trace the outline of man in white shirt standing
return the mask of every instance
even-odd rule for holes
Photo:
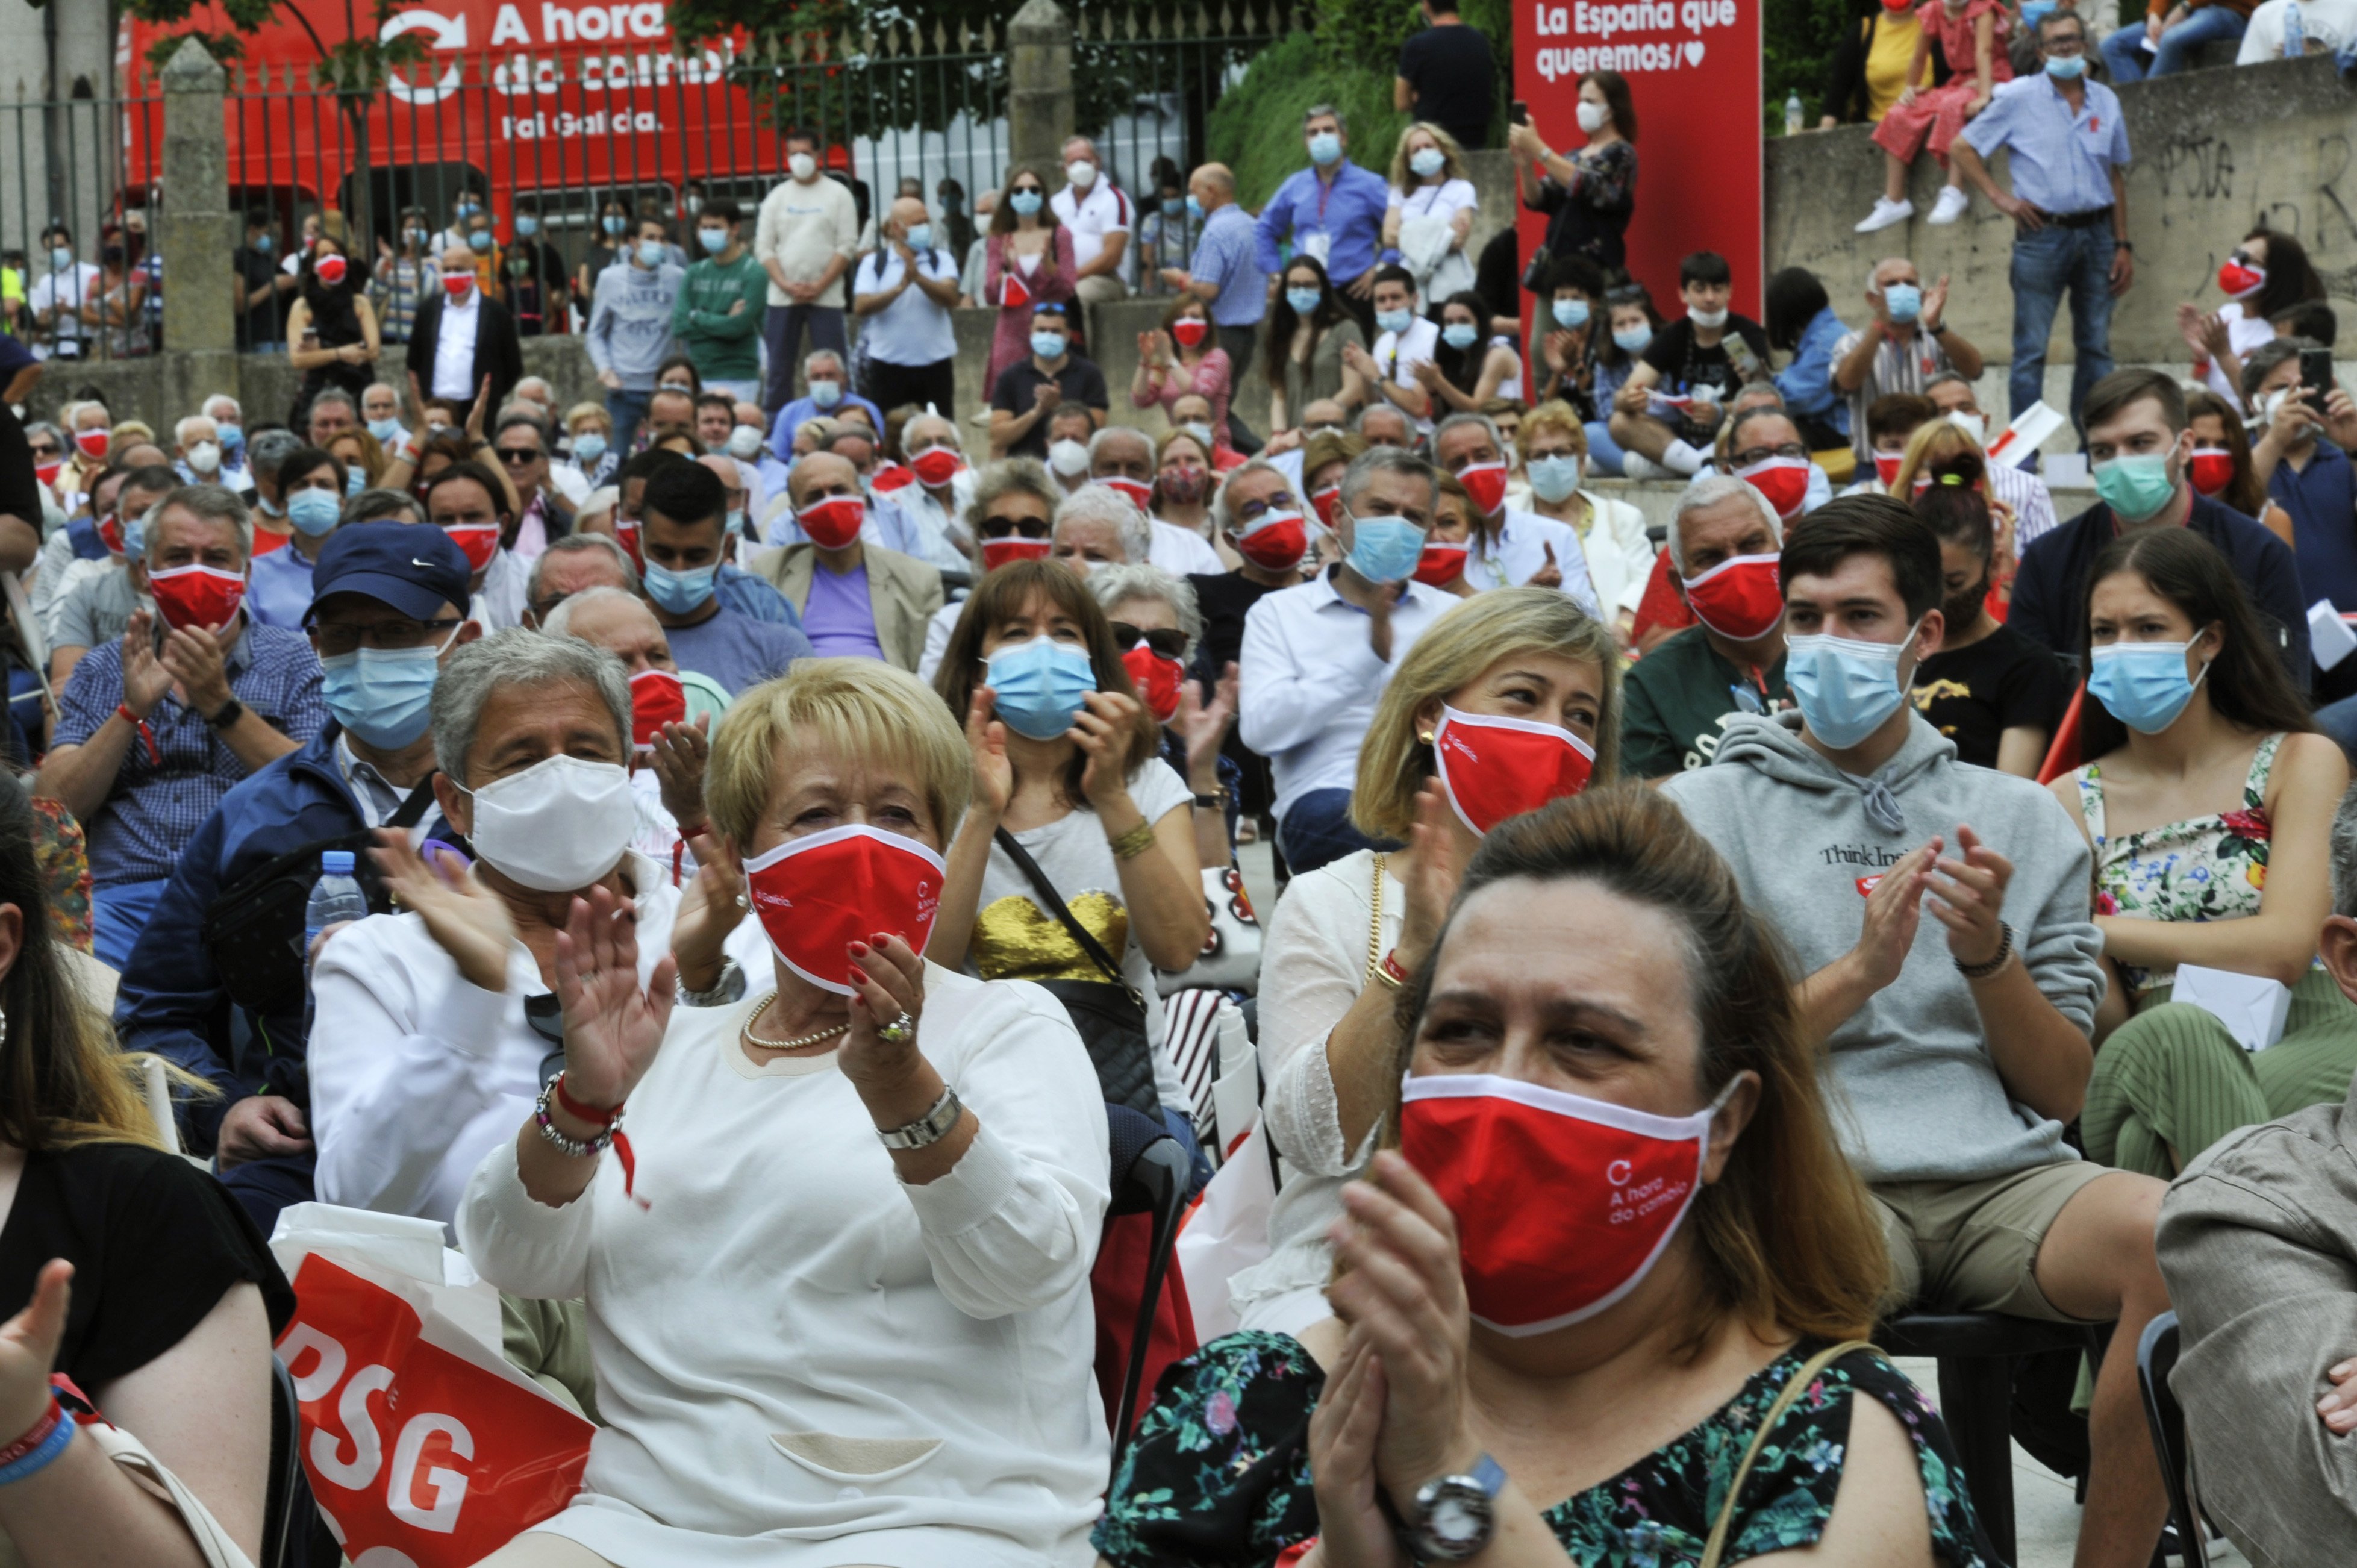
[[[1062,151],[1068,184],[1050,198],[1050,206],[1060,221],[1071,231],[1076,266],[1075,291],[1082,301],[1091,305],[1122,300],[1129,292],[1125,277],[1128,246],[1135,220],[1135,206],[1103,170],[1092,140],[1077,134],[1065,142]]]
[[[946,412],[953,408],[955,339],[951,313],[960,294],[957,261],[947,248],[939,245],[922,199],[904,195],[894,201],[886,215],[880,246],[861,260],[853,283],[853,314],[862,318],[865,358],[861,388],[871,403],[885,410],[910,403]]]
[[[36,278],[27,297],[27,307],[39,333],[31,346],[38,358],[80,359],[84,355],[82,313],[91,292],[100,285],[101,268],[76,259],[70,231],[56,224],[43,237],[43,251],[30,268]]]
[[[1247,613],[1240,656],[1239,732],[1245,746],[1271,760],[1279,844],[1295,875],[1375,844],[1349,820],[1360,746],[1384,685],[1415,639],[1455,599],[1412,580],[1438,494],[1437,471],[1420,456],[1394,447],[1364,451],[1346,470],[1332,521],[1346,559],[1307,584],[1266,594]]]
[[[848,356],[843,281],[856,253],[859,231],[854,197],[845,186],[821,174],[817,138],[809,131],[796,128],[783,134],[790,177],[772,189],[761,203],[756,226],[755,255],[770,279],[764,328],[768,370],[763,408],[773,416],[793,397],[793,371],[805,326],[813,346]]]

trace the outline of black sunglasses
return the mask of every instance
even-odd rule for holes
[[[545,455],[537,448],[531,449],[500,448],[499,455],[501,462],[508,466],[518,466],[540,459]]]
[[[1017,535],[1028,539],[1043,539],[1049,536],[1051,526],[1045,519],[1027,518],[1013,519],[992,515],[985,518],[979,525],[982,536],[985,538],[1002,538]]]
[[[1182,659],[1186,647],[1186,638],[1183,631],[1174,628],[1158,628],[1144,630],[1123,621],[1114,621],[1109,624],[1117,646],[1125,654],[1134,650],[1142,639],[1157,655],[1174,660]]]

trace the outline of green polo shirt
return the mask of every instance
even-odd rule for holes
[[[1656,779],[1707,765],[1713,758],[1726,723],[1737,713],[1774,713],[1791,705],[1781,653],[1764,672],[1764,684],[1724,658],[1707,640],[1705,629],[1697,624],[1664,639],[1631,667],[1623,683],[1621,774],[1631,779]]]

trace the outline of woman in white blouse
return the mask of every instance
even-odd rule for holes
[[[1085,1050],[1053,999],[1032,986],[978,982],[920,958],[940,887],[940,854],[973,787],[969,751],[939,699],[909,675],[869,660],[812,660],[741,696],[715,733],[706,799],[724,851],[698,876],[704,895],[677,924],[673,953],[649,966],[643,924],[606,887],[574,904],[556,964],[566,1026],[563,1074],[473,1176],[457,1222],[467,1254],[485,1278],[522,1295],[585,1297],[603,1420],[574,1503],[493,1555],[484,1568],[688,1568],[1086,1564],[1110,1444],[1092,1372],[1094,1328],[1087,1281],[1108,1198],[1106,1122]],[[729,923],[759,927],[771,946],[774,993],[705,1005],[743,984],[723,955]]]
[[[1464,251],[1479,201],[1459,145],[1447,131],[1426,122],[1411,124],[1400,136],[1389,171],[1390,199],[1382,231],[1383,248],[1401,251],[1402,263],[1415,276],[1419,295],[1427,302],[1438,302],[1474,286],[1475,272]]]
[[[1651,575],[1655,551],[1648,536],[1643,513],[1629,502],[1598,495],[1587,488],[1588,443],[1585,429],[1570,404],[1558,401],[1541,404],[1523,417],[1517,439],[1532,496],[1527,507],[1538,516],[1571,525],[1581,537],[1593,590],[1624,643],[1633,635],[1634,615]]]
[[[1293,1334],[1332,1315],[1324,1295],[1333,1262],[1328,1233],[1342,1213],[1341,1188],[1365,1168],[1382,1109],[1395,1093],[1401,1058],[1395,1004],[1399,976],[1415,972],[1441,928],[1463,866],[1478,843],[1476,792],[1483,782],[1462,770],[1443,781],[1435,733],[1460,716],[1507,720],[1526,735],[1541,725],[1569,733],[1593,758],[1588,781],[1609,782],[1618,771],[1620,659],[1611,633],[1561,592],[1541,586],[1483,592],[1448,611],[1417,639],[1384,690],[1361,750],[1352,800],[1353,822],[1377,840],[1407,841],[1405,849],[1359,851],[1293,879],[1268,924],[1258,995],[1265,1122],[1286,1175],[1270,1216],[1270,1257],[1232,1279],[1232,1300],[1243,1327]],[[1532,778],[1527,807],[1544,804],[1549,787]]]

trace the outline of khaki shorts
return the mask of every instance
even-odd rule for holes
[[[1972,1182],[1914,1181],[1872,1184],[1869,1190],[1883,1230],[1893,1277],[1886,1307],[1955,1313],[1986,1312],[2064,1323],[2082,1322],[2051,1305],[2035,1283],[2035,1265],[2040,1243],[2063,1208],[2082,1188],[2102,1176],[2123,1174],[2106,1166],[2075,1159]]]

